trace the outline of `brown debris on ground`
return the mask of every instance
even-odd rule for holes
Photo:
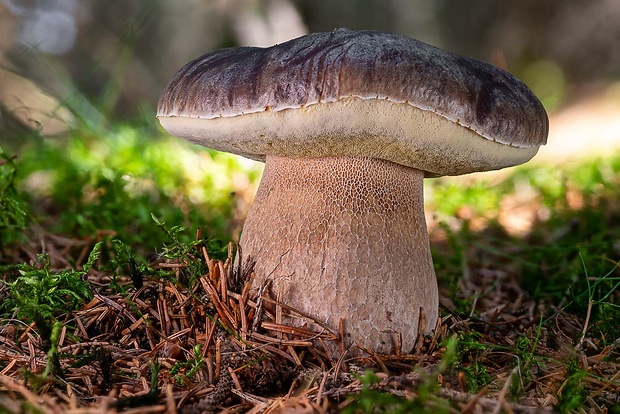
[[[341,351],[343,332],[335,332],[312,318],[275,301],[264,288],[262,297],[250,298],[251,269],[234,269],[232,245],[226,262],[214,261],[203,248],[196,249],[193,260],[201,261],[207,270],[189,291],[177,282],[192,276],[186,274],[189,263],[159,259],[151,267],[170,270],[175,277],[167,279],[145,276],[141,287],[136,289],[129,275],[114,281],[120,288],[112,289],[110,274],[92,269],[88,277],[96,293],[91,301],[75,312],[65,315],[59,342],[60,361],[63,377],[51,375],[36,383],[32,374],[41,374],[47,365],[47,352],[34,324],[26,326],[18,320],[0,320],[0,412],[30,412],[76,414],[115,412],[136,413],[202,413],[206,412],[295,413],[335,413],[352,404],[351,396],[367,390],[379,391],[411,401],[421,397],[420,384],[433,384],[436,396],[448,402],[447,412],[550,412],[570,378],[565,361],[574,360],[579,369],[591,374],[582,379],[589,390],[588,406],[602,410],[617,403],[620,392],[620,370],[617,362],[618,346],[601,349],[584,334],[576,346],[573,339],[586,331],[583,321],[558,309],[550,329],[540,325],[542,312],[510,275],[483,269],[467,274],[458,288],[462,293],[488,292],[474,301],[477,317],[456,314],[448,297],[441,297],[444,316],[432,337],[420,338],[412,354],[395,351],[394,355],[375,355],[365,352],[355,358]],[[83,264],[94,242],[61,238],[39,231],[37,246],[29,246],[19,254],[32,261],[40,250],[49,253],[54,266],[65,267],[71,262]],[[440,371],[449,337],[474,337],[481,348],[470,361],[465,356],[460,363]],[[469,392],[465,370],[473,363],[483,365],[491,380],[477,392]],[[377,373],[378,382],[368,387],[361,378],[367,368]],[[533,347],[516,354],[524,337]],[[509,395],[517,388],[518,400]]]

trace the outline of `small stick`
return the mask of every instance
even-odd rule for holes
[[[485,386],[472,398],[468,401],[466,405],[462,408],[461,413],[466,413],[473,412],[474,409],[479,399],[484,396],[487,392],[488,387]]]
[[[169,316],[167,312],[168,309],[165,297],[160,292],[157,302],[157,307],[160,318],[161,328],[163,332],[166,336],[169,335],[171,329]]]
[[[58,347],[62,346],[64,343],[67,328],[66,325],[62,325],[64,326],[62,327],[58,342]]]
[[[415,340],[414,352],[415,354],[419,354],[423,344],[423,332],[425,332],[425,324],[426,326],[425,314],[424,310],[421,306],[419,309],[419,320],[418,333]]]
[[[287,311],[292,312],[298,315],[302,318],[308,321],[316,324],[321,327],[327,331],[332,333],[335,335],[334,339],[338,339],[336,335],[331,328],[329,328],[326,324],[321,322],[317,320],[311,316],[303,312],[285,304],[266,296],[262,298],[265,301],[273,304],[282,306],[283,310]],[[294,317],[294,315],[287,315],[290,317]]]
[[[422,333],[426,331],[426,317],[424,308],[420,307],[419,318],[419,332],[423,332]]]
[[[344,322],[343,318],[339,318],[338,331],[338,339],[341,356],[345,354],[346,347],[345,344],[345,331]]]
[[[35,357],[36,353],[34,345],[32,338],[28,338],[27,343],[28,347],[30,356],[32,359],[30,363],[30,369],[32,372],[36,372],[37,365],[36,363],[36,359]]]
[[[258,325],[262,317],[263,309],[263,301],[267,299],[264,295],[269,285],[268,281],[264,283],[259,287],[258,297],[256,302],[257,304],[253,322],[252,327],[252,331],[258,331]]]
[[[212,259],[207,262],[208,274],[210,281],[214,282],[219,279],[217,279],[216,270],[218,270],[218,269],[214,260]]]
[[[205,340],[205,350],[208,349],[211,342],[213,338],[216,326],[216,320],[211,320],[208,316],[205,320],[205,329],[207,334]]]
[[[12,358],[10,362],[7,365],[1,372],[0,370],[0,376],[8,375],[6,374],[9,373],[18,362],[18,359],[16,358]]]
[[[275,316],[275,320],[276,324],[282,324],[282,312],[283,314],[282,306],[278,303],[277,305],[276,303]],[[283,293],[283,285],[279,285],[279,291],[277,297],[278,302],[281,302]],[[276,331],[276,335],[279,339],[283,339],[283,335],[281,331]]]
[[[318,392],[317,393],[316,400],[315,400],[317,404],[321,404],[322,395],[323,391],[324,390],[328,375],[328,372],[324,372],[323,375],[323,377],[319,386]],[[337,377],[334,378],[337,380]]]
[[[469,315],[469,318],[471,318],[474,316],[475,308],[476,308],[479,297],[479,295],[478,291],[475,291],[474,294],[474,300],[472,304],[472,308]]]
[[[243,400],[255,405],[253,409],[247,412],[248,414],[252,413],[256,414],[265,412],[264,410],[268,407],[268,403],[271,403],[271,400],[255,395],[243,392],[239,390],[235,389],[231,389],[231,392],[239,397]],[[227,412],[236,412],[231,409],[230,411],[224,411]]]
[[[588,305],[586,317],[581,337],[576,347],[574,348],[577,349],[582,348],[583,342],[585,339],[589,323],[589,321],[593,304],[593,302],[590,298]]]
[[[219,273],[220,277],[220,287],[221,301],[224,303],[228,303],[228,299],[227,292],[228,292],[227,285],[227,273],[224,269],[222,262],[218,262]]]
[[[233,259],[234,247],[232,242],[229,242],[228,247],[228,251],[227,258],[224,263],[224,269],[226,273],[227,277],[227,280],[232,281],[233,285],[237,286],[238,282],[238,281],[234,279],[234,270]]]
[[[230,374],[236,389],[241,392],[243,392],[240,382],[234,370],[230,367],[228,367],[228,370]]]
[[[299,367],[303,366],[302,365],[301,359],[295,350],[294,347],[290,346],[288,346],[287,349],[295,361],[296,365]]]
[[[210,355],[206,357],[207,374],[208,374],[209,383],[212,384],[215,382],[215,377],[213,367],[213,357]]]
[[[329,361],[333,361],[334,360],[334,356],[330,349],[328,348],[322,338],[318,337],[320,338],[317,338],[317,342],[322,346],[322,348],[326,355]],[[311,351],[315,348],[311,347]]]
[[[248,324],[248,319],[245,304],[247,297],[245,294],[242,294],[239,301],[239,309],[241,325],[240,337],[241,337],[243,344],[242,348],[245,350],[246,346],[245,342],[247,338]],[[244,291],[245,293],[245,286]]]
[[[17,339],[17,343],[21,343],[30,332],[30,331],[34,329],[35,324],[33,321],[25,330],[23,334]]]
[[[267,344],[257,343],[259,342],[248,341],[248,344],[252,345],[254,349],[262,351],[263,353],[270,352],[281,356],[289,361],[294,364],[297,363],[292,356],[286,352],[276,347]]]
[[[223,305],[214,286],[212,285],[210,280],[205,277],[201,277],[200,280],[203,286],[207,292],[210,296],[213,303],[224,324],[236,331],[238,327],[236,322],[227,307]]]
[[[386,375],[390,375],[390,372],[387,367],[383,361],[380,356],[374,355],[373,354],[373,358],[377,363],[381,369]]]
[[[439,316],[435,327],[434,334],[432,338],[427,352],[430,353],[434,350],[437,345],[438,340],[440,336],[440,330],[442,325],[442,321],[441,316]]]
[[[334,373],[334,379],[337,381],[339,377],[341,367],[344,365],[344,361],[347,353],[346,349],[345,352],[342,353],[337,362],[335,366]]]
[[[518,371],[519,366],[517,364],[511,371],[505,383],[497,397],[498,402],[492,413],[493,414],[498,414],[503,407],[508,413],[515,414],[506,400],[505,397],[512,382],[513,377]]]
[[[129,334],[136,329],[145,322],[145,319],[141,318],[142,319],[139,319],[128,327],[121,331],[122,336],[123,335],[127,335]]]
[[[314,338],[321,337],[325,339],[331,340],[335,339],[332,334],[321,332],[314,332],[303,328],[287,325],[283,325],[272,322],[266,321],[261,322],[261,328],[268,330],[285,333],[295,336],[301,337],[305,337],[310,339]]]
[[[288,346],[310,347],[314,344],[310,341],[292,340],[287,340],[274,338],[254,332],[248,333],[248,335],[252,338],[260,340],[267,343]]]
[[[221,341],[219,338],[216,342],[216,356],[215,354],[216,359],[215,376],[215,380],[218,381],[221,376],[221,367],[222,369],[221,361],[222,357],[221,348]]]
[[[172,384],[168,383],[167,383],[165,388],[166,402],[166,412],[172,414],[176,414],[177,412],[173,391]]]

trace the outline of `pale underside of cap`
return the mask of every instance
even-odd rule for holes
[[[423,170],[430,176],[462,174],[516,165],[528,161],[546,141],[548,130],[547,115],[539,101],[527,87],[507,72],[480,61],[461,57],[409,38],[384,32],[337,30],[329,33],[316,33],[268,48],[235,48],[216,51],[199,58],[182,68],[162,92],[158,107],[158,117],[163,127],[172,133],[204,146],[261,160],[267,155],[296,157],[363,156],[380,158]]]
[[[524,163],[536,154],[538,147],[520,148],[498,143],[482,137],[472,130],[429,111],[422,110],[411,105],[394,103],[387,100],[348,98],[331,103],[311,105],[303,108],[255,113],[232,117],[223,117],[210,119],[177,117],[160,117],[161,125],[171,133],[205,147],[236,154],[261,161],[265,160],[265,154],[294,158],[347,156],[368,157],[383,159],[425,171],[427,176],[456,175],[503,168]]]

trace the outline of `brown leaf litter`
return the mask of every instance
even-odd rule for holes
[[[47,365],[47,352],[34,324],[27,325],[16,319],[0,321],[0,413],[37,412],[54,414],[123,413],[202,413],[206,412],[293,413],[336,413],[353,403],[351,398],[364,388],[360,379],[366,369],[373,369],[381,380],[370,388],[410,400],[420,397],[420,383],[436,383],[436,395],[448,401],[452,413],[501,412],[515,413],[550,412],[571,378],[566,361],[573,360],[586,373],[581,384],[588,391],[586,402],[590,410],[604,412],[620,400],[619,341],[603,348],[589,336],[583,320],[558,309],[550,324],[540,325],[544,311],[522,290],[511,275],[488,269],[475,269],[460,281],[459,291],[475,297],[470,316],[456,313],[446,294],[442,294],[443,317],[432,336],[420,337],[412,353],[404,353],[396,346],[392,355],[376,355],[364,349],[357,358],[349,355],[342,347],[343,330],[334,331],[313,318],[274,300],[266,286],[258,297],[250,297],[251,269],[237,269],[233,264],[233,246],[224,262],[213,260],[204,248],[197,249],[192,260],[201,261],[208,270],[189,290],[177,282],[187,278],[188,263],[159,259],[150,265],[155,268],[168,270],[174,278],[145,277],[142,287],[136,288],[128,275],[116,281],[122,289],[111,289],[111,274],[92,269],[88,277],[96,293],[91,301],[75,312],[64,314],[59,349],[63,377],[51,375],[36,388],[29,373],[41,374]],[[25,247],[19,255],[30,261],[36,257],[35,251],[47,251],[55,268],[65,268],[72,261],[81,266],[94,243],[90,240],[70,240],[40,232],[36,246]],[[475,334],[480,351],[461,350],[460,362],[441,373],[436,370],[446,353],[445,342],[451,336]],[[468,388],[466,371],[473,363],[483,365],[490,378],[489,383],[472,394]],[[522,337],[536,345],[531,359],[525,360],[515,352]],[[157,369],[156,388],[151,388],[151,373]],[[516,388],[518,397],[510,396]]]

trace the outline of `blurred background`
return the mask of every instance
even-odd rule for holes
[[[616,0],[566,1],[524,0],[516,2],[441,0],[162,0],[0,0],[0,146],[22,158],[21,189],[46,199],[67,200],[80,193],[83,201],[62,206],[73,214],[84,214],[86,201],[102,200],[112,192],[133,192],[126,202],[133,202],[136,193],[147,198],[149,206],[180,199],[185,217],[194,209],[206,205],[233,220],[209,221],[209,225],[235,239],[256,186],[261,167],[226,155],[192,149],[166,137],[154,117],[159,92],[180,66],[196,57],[217,48],[243,45],[266,46],[316,31],[328,31],[338,27],[392,31],[410,36],[462,55],[488,61],[515,74],[535,91],[551,115],[550,142],[532,162],[559,165],[591,155],[614,153],[620,146],[620,3]],[[83,220],[91,225],[90,232],[114,223],[94,223],[96,211]],[[59,183],[73,188],[72,196],[57,189]],[[65,163],[74,169],[60,172],[54,169]],[[113,187],[101,190],[102,183]]]
[[[3,108],[2,125],[7,123],[8,111],[22,123],[33,124],[45,133],[54,134],[76,116],[86,123],[96,123],[111,119],[132,120],[152,117],[160,90],[177,69],[189,60],[216,48],[241,45],[265,46],[284,41],[312,31],[328,31],[338,27],[385,30],[404,34],[463,55],[489,61],[514,73],[535,91],[550,112],[556,113],[579,101],[596,118],[592,125],[601,140],[601,118],[606,126],[615,122],[614,141],[618,141],[618,103],[620,99],[620,49],[617,42],[620,37],[620,2],[614,0],[566,1],[560,2],[529,0],[508,3],[485,0],[464,2],[457,0],[425,1],[417,0],[170,0],[130,1],[108,0],[0,0],[0,61],[4,71],[0,81],[0,104]],[[579,133],[587,132],[587,126],[579,125]],[[62,109],[53,103],[62,102]]]

